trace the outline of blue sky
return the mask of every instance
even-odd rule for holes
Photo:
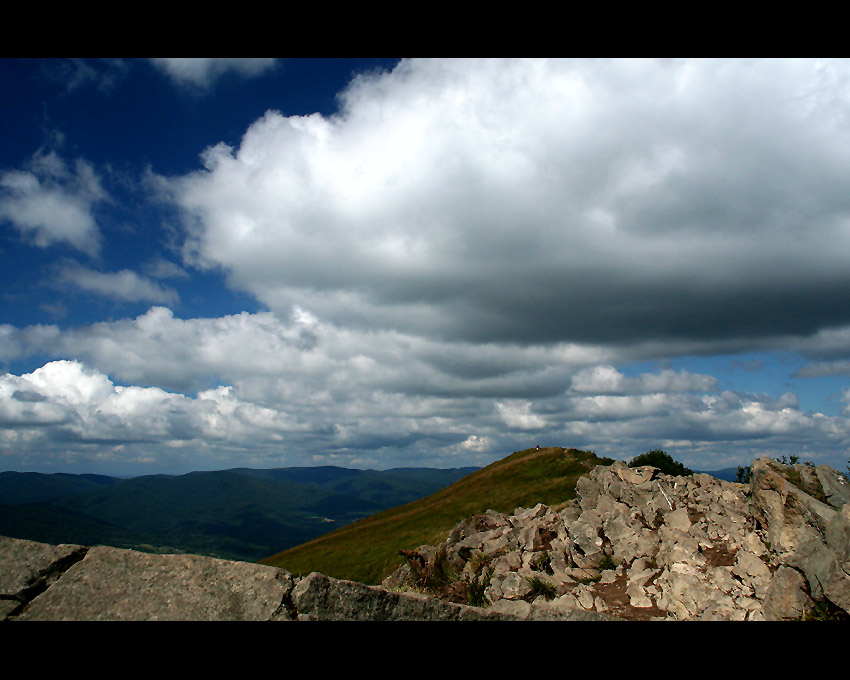
[[[760,455],[793,456],[846,469],[850,444],[850,62],[823,60],[4,59],[0,61],[4,139],[0,151],[0,469],[128,475],[210,469],[328,464],[364,468],[483,465],[536,444],[583,447],[621,460],[660,447],[692,468],[708,470],[747,464]]]

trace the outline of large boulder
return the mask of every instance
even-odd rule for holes
[[[28,602],[46,589],[59,578],[62,573],[86,555],[87,548],[76,545],[64,545],[55,546],[19,539],[0,536],[0,620],[15,614]]]
[[[17,617],[22,620],[254,620],[284,620],[292,618],[284,603],[294,585],[291,575],[279,568],[193,555],[156,555],[101,546],[89,549],[83,559],[70,566],[50,587],[30,601]]]

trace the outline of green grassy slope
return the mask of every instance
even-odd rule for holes
[[[295,574],[318,571],[330,576],[370,584],[377,584],[403,561],[396,551],[441,542],[457,523],[467,517],[490,509],[508,513],[519,507],[530,507],[540,502],[557,507],[574,498],[576,481],[596,465],[612,463],[611,459],[600,459],[592,453],[558,447],[520,451],[475,472],[426,498],[364,518],[306,543],[261,560],[265,564],[281,567]]]

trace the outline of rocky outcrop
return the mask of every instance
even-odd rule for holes
[[[651,467],[629,468],[623,463],[597,467],[578,481],[575,499],[559,507],[517,508],[512,515],[491,511],[460,522],[442,544],[402,552],[407,562],[377,587],[312,573],[299,578],[279,568],[192,555],[155,555],[107,547],[53,546],[0,536],[0,620],[253,620],[276,621],[347,620],[584,620],[663,619],[776,620],[811,616],[816,610],[844,616],[850,611],[850,487],[844,477],[828,466],[785,465],[766,458],[753,462],[751,484],[731,484],[705,474],[671,477]]]
[[[383,585],[427,589],[445,598],[475,594],[492,610],[535,620],[591,612],[627,619],[778,620],[812,616],[816,609],[840,617],[850,613],[850,489],[845,478],[829,466],[785,465],[766,458],[753,462],[751,484],[733,484],[704,474],[676,477],[665,475],[653,467],[629,468],[623,462],[598,467],[578,482],[576,499],[558,510],[541,504],[509,515],[490,511],[459,524],[442,545],[420,547],[418,560],[409,559]],[[455,583],[434,586],[433,573],[453,571]]]
[[[753,513],[769,544],[772,563],[795,570],[804,577],[799,586],[814,600],[829,602],[850,613],[850,487],[845,478],[827,466],[811,467],[799,464],[789,467],[765,457],[752,465]],[[791,588],[793,597],[807,604],[806,599]],[[775,612],[782,616],[782,609]]]

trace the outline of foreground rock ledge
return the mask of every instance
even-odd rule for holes
[[[163,620],[224,621],[263,621],[328,620],[365,621],[444,620],[461,621],[518,619],[515,614],[455,604],[420,594],[396,592],[380,587],[340,580],[314,572],[300,579],[279,568],[194,555],[156,555],[108,547],[55,546],[0,536],[0,618],[5,620],[140,621]]]

